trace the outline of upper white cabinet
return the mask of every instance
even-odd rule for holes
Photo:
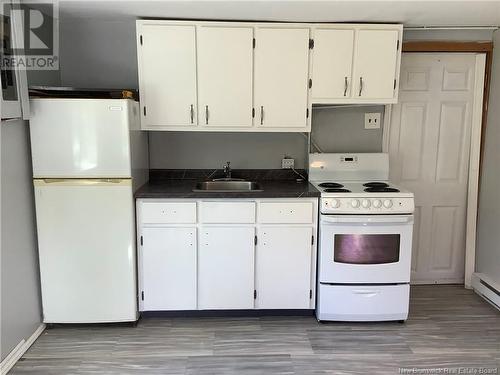
[[[354,97],[362,99],[391,99],[395,98],[396,86],[396,70],[399,53],[399,34],[398,30],[359,30],[356,40],[356,45],[354,73]]]
[[[314,37],[314,50],[313,68],[314,80],[312,90],[312,99],[345,99],[351,97],[353,52],[354,46],[354,29],[316,29]]]
[[[292,127],[303,128],[309,128],[308,86],[309,72],[309,28],[291,28],[257,27],[256,32],[255,65],[255,102],[257,127],[264,128],[288,128]]]
[[[199,85],[198,92],[199,105],[198,116],[201,125],[208,127],[252,127],[252,112],[253,106],[252,102],[253,50],[253,27],[233,27],[199,26],[197,36],[198,80]]]
[[[141,125],[142,129],[154,130],[171,126],[182,128],[193,127],[197,125],[196,46],[195,25],[172,25],[150,24],[138,24],[138,43],[139,77],[141,112]]]
[[[313,30],[314,45],[312,75],[313,83],[311,99],[312,103],[329,104],[356,103],[362,103],[384,104],[397,102],[399,69],[401,54],[402,25],[375,25],[349,26],[338,26],[318,27]]]
[[[385,104],[397,102],[399,68],[401,56],[402,25],[336,24],[296,24],[233,22],[206,22],[155,20],[137,20],[137,40],[142,130],[194,131],[307,132],[311,131],[311,104]]]

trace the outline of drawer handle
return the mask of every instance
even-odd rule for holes
[[[354,294],[362,295],[368,297],[373,297],[381,293],[379,292],[381,291],[365,290],[354,290],[353,293]]]

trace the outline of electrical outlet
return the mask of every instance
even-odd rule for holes
[[[378,129],[380,128],[381,114],[379,113],[365,113],[365,129]]]
[[[283,158],[282,161],[282,169],[293,169],[294,167],[294,159],[292,158]]]

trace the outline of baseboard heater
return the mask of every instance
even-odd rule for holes
[[[486,275],[481,273],[474,273],[472,276],[472,286],[475,292],[478,294],[499,310],[500,310],[500,285],[496,282]]]

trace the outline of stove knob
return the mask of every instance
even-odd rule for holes
[[[382,205],[382,201],[378,199],[375,199],[373,202],[373,206],[376,208],[380,208]]]
[[[361,203],[362,207],[367,208],[369,208],[371,204],[371,202],[367,199],[363,199]]]
[[[358,208],[359,206],[359,200],[355,199],[351,201],[351,204],[353,208]]]
[[[340,201],[337,199],[333,199],[331,202],[331,206],[334,208],[338,208],[340,205]]]
[[[391,208],[393,204],[392,200],[384,200],[383,204],[385,208]]]

